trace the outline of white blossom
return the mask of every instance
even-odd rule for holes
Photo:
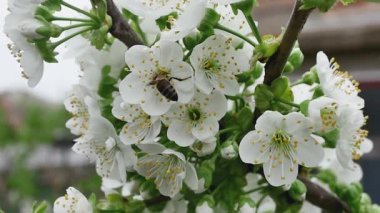
[[[89,123],[88,130],[85,135],[77,139],[75,144],[72,149],[77,153],[85,155],[90,159],[96,161],[96,170],[99,175],[104,178],[115,178],[123,181],[126,180],[126,171],[132,169],[137,159],[135,153],[131,147],[124,144],[120,141],[114,128],[108,120],[99,115],[90,115],[88,123]]]
[[[72,134],[77,135],[83,135],[87,132],[88,128],[88,122],[90,114],[96,114],[100,115],[100,111],[99,106],[92,101],[85,102],[85,97],[90,97],[95,100],[97,99],[97,95],[84,86],[79,84],[72,86],[71,94],[65,99],[64,103],[66,110],[73,116],[66,123],[66,127],[70,130]]]
[[[157,188],[161,194],[166,196],[173,197],[178,194],[182,187],[183,181],[191,189],[196,190],[198,186],[198,181],[197,174],[194,167],[191,163],[187,162],[183,154],[166,148],[161,145],[157,144],[142,144],[138,147],[147,153],[145,156],[139,158],[136,164],[135,168],[138,173],[143,176],[147,179],[153,178]]]
[[[41,38],[41,36],[36,33],[36,29],[44,25],[35,19],[34,18],[34,13],[36,9],[41,2],[40,0],[8,0],[8,6],[10,13],[5,17],[4,32],[14,43],[9,45],[8,46],[11,52],[20,64],[20,65],[23,70],[22,74],[28,81],[28,85],[32,87],[36,86],[42,78],[44,66],[43,60],[37,48],[27,40]]]
[[[239,147],[239,153],[243,162],[253,164],[263,164],[264,172],[266,178],[269,183],[274,186],[279,186],[292,183],[296,179],[298,172],[298,164],[307,167],[313,167],[318,165],[322,160],[324,155],[322,146],[312,137],[312,125],[310,120],[305,117],[300,113],[294,112],[285,115],[272,111],[267,111],[259,117],[255,126],[255,130],[248,133],[242,140]]]
[[[235,76],[236,75],[248,70],[250,67],[248,55],[241,49],[237,49],[232,45],[231,38],[220,35],[209,36],[205,41],[194,48],[190,58],[191,63],[195,70],[195,84],[201,91],[209,95],[214,88],[227,95],[236,95],[239,91],[239,85]]]
[[[206,156],[214,152],[215,149],[217,144],[216,143],[216,137],[212,137],[203,141],[196,141],[192,146],[191,144],[190,149],[197,153],[197,156],[202,157]]]
[[[79,191],[73,187],[69,187],[66,191],[67,194],[55,200],[53,210],[54,213],[88,213],[93,212],[92,206],[91,205],[85,196]]]
[[[227,110],[227,100],[219,91],[213,91],[210,95],[206,95],[197,90],[192,101],[186,104],[179,104],[173,105],[170,111],[163,117],[163,121],[169,126],[167,133],[168,138],[173,141],[178,145],[184,147],[192,145],[197,140],[203,141],[215,136],[219,129],[219,125],[218,121],[224,116]]]
[[[363,154],[360,147],[365,146],[365,141],[368,134],[366,130],[360,129],[365,125],[366,121],[362,111],[351,106],[341,105],[336,100],[325,97],[321,97],[313,100],[309,103],[308,112],[309,116],[313,122],[314,130],[321,133],[327,133],[336,129],[339,130],[338,141],[337,139],[336,150],[337,159],[344,168],[349,169],[354,169],[355,165],[352,159],[358,159]]]
[[[125,56],[126,62],[131,71],[123,80],[119,86],[121,96],[126,103],[133,104],[140,104],[142,109],[148,114],[154,116],[161,115],[167,112],[172,104],[177,102],[184,103],[190,101],[194,93],[193,78],[193,71],[190,65],[183,61],[183,56],[182,47],[178,44],[174,42],[164,41],[160,41],[150,48],[145,46],[137,45],[127,51]],[[175,93],[169,91],[171,86],[175,91]],[[161,91],[157,88],[161,85]]]
[[[159,116],[150,116],[143,111],[139,105],[135,105],[127,104],[123,101],[121,96],[117,96],[114,100],[113,105],[112,112],[115,117],[119,119],[127,122],[123,127],[120,132],[120,138],[122,142],[128,145],[139,143],[149,143],[153,142],[155,138],[159,135],[161,128],[161,121]]]
[[[317,63],[316,68],[322,90],[325,95],[338,101],[340,105],[348,105],[355,108],[360,109],[364,107],[364,101],[361,97],[357,96],[360,91],[358,87],[359,84],[346,72],[339,71],[339,65],[333,62],[333,58],[331,63],[326,55],[322,52],[318,52],[317,57]]]

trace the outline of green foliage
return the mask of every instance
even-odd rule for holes
[[[335,5],[336,1],[337,0],[302,0],[303,4],[301,8],[302,9],[308,9],[317,8],[322,12],[326,12],[332,8]]]
[[[32,209],[32,213],[44,213],[46,212],[48,207],[48,203],[45,201],[44,201],[40,203],[35,202],[33,205]]]
[[[287,61],[283,71],[285,73],[291,73],[300,68],[303,62],[304,58],[304,56],[302,52],[299,47],[294,47]]]
[[[49,63],[56,63],[58,62],[56,58],[54,57],[58,54],[55,52],[54,53],[54,49],[53,45],[51,45],[50,41],[45,38],[41,38],[43,39],[37,39],[33,41],[39,52],[41,56],[44,60],[45,61]]]
[[[335,129],[328,132],[324,133],[319,136],[322,136],[324,138],[325,142],[324,146],[330,148],[335,148],[340,135],[340,132],[338,128],[335,128]]]
[[[215,10],[208,8],[206,11],[206,13],[199,26],[198,25],[198,30],[207,35],[212,35],[214,32],[214,26],[216,26],[217,25],[220,18],[220,16]]]
[[[44,0],[42,4],[48,8],[53,11],[60,11],[61,9],[61,4],[62,0]]]
[[[290,87],[288,78],[283,76],[278,78],[272,82],[271,87],[263,84],[256,87],[254,94],[255,95],[256,107],[262,112],[267,110],[271,110],[278,111],[286,115],[292,108],[291,104],[290,106],[287,102],[292,102],[294,98],[292,91]]]
[[[293,199],[297,201],[303,201],[305,197],[307,190],[307,189],[303,182],[297,179],[297,180],[293,182],[289,190],[289,194],[291,197]]]
[[[264,58],[268,58],[272,56],[277,50],[280,45],[282,39],[282,35],[279,36],[269,35],[270,34],[262,36],[262,40],[263,42],[258,45],[255,50],[257,53],[259,55]]]
[[[232,4],[231,5],[231,6],[235,14],[237,14],[238,9],[239,10],[243,12],[243,13],[246,17],[250,17],[252,12],[253,7],[259,4],[257,0],[243,0]]]

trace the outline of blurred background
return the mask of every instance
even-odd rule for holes
[[[1,65],[0,92],[0,208],[8,212],[28,212],[33,201],[46,199],[51,201],[64,194],[64,190],[69,186],[74,186],[88,195],[92,192],[99,193],[100,181],[95,173],[94,168],[87,160],[75,154],[70,150],[73,138],[65,128],[65,123],[69,116],[65,111],[62,103],[72,84],[78,82],[78,69],[73,60],[61,57],[59,64],[48,64],[45,69],[45,74],[40,84],[35,88],[28,88],[25,79],[21,78],[19,66],[7,49],[8,40],[4,34],[0,32],[0,61]],[[358,1],[359,3],[346,7],[339,5],[324,15],[316,11],[312,14],[301,34],[299,44],[305,55],[305,61],[303,67],[295,75],[300,75],[314,65],[316,53],[321,49],[330,57],[335,57],[341,66],[341,70],[347,70],[361,83],[360,87],[362,91],[361,95],[366,101],[365,114],[369,116],[368,128],[370,132],[370,137],[374,143],[374,149],[371,153],[364,156],[360,161],[364,171],[363,185],[365,189],[371,196],[376,203],[380,203],[380,132],[380,4]],[[254,17],[260,23],[261,34],[280,34],[281,27],[285,27],[293,6],[294,0],[259,0],[260,6],[254,12]],[[5,1],[0,1],[0,18],[1,32],[4,22],[4,18],[7,14]],[[82,5],[84,1],[70,1]]]

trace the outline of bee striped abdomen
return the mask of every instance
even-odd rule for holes
[[[157,81],[156,86],[157,89],[163,96],[172,101],[178,101],[178,95],[175,89],[170,82],[166,79],[162,79]]]

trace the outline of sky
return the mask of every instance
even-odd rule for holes
[[[0,4],[0,71],[1,75],[0,80],[0,94],[7,91],[25,91],[33,94],[48,101],[55,102],[61,102],[67,95],[72,85],[79,81],[79,67],[75,64],[73,59],[63,59],[62,57],[58,57],[59,63],[53,64],[49,64],[45,63],[45,66],[43,78],[37,86],[33,88],[27,87],[27,80],[21,77],[21,70],[19,65],[10,53],[6,45],[12,42],[3,34],[4,17],[8,14],[7,7],[7,1],[1,0]],[[67,11],[64,11],[64,14],[71,14]],[[78,0],[74,5],[78,5]],[[72,0],[69,2],[76,2]]]

